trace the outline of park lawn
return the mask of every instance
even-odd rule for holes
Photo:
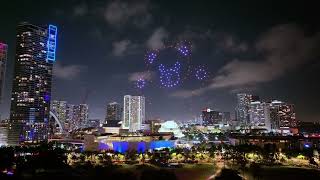
[[[258,172],[259,176],[259,179],[262,180],[270,180],[268,179],[277,180],[284,180],[305,179],[320,179],[320,170],[307,168],[290,167],[286,166],[273,166],[271,167],[265,166],[261,168],[262,169]]]
[[[180,168],[166,168],[158,167],[147,163],[143,165],[139,164],[130,165],[126,164],[121,165],[118,167],[118,171],[121,172],[125,173],[126,172],[130,172],[134,174],[138,177],[139,177],[144,170],[151,169],[157,170],[164,169],[164,170],[173,172],[176,176],[178,180],[205,180],[213,174],[214,174],[215,170],[216,170],[215,166],[211,163],[212,164],[206,163],[208,164],[202,163],[204,164],[185,164]]]
[[[120,171],[129,171],[134,172],[138,177],[142,171],[146,169],[159,169],[157,170],[164,169],[173,172],[176,176],[178,180],[205,180],[213,174],[214,174],[216,168],[215,167],[211,162],[211,164],[207,163],[209,164],[184,164],[183,167],[179,168],[163,168],[155,166],[150,164],[138,165],[123,165],[120,169]]]
[[[174,169],[173,170],[179,180],[205,180],[212,175],[213,175],[216,169],[214,165],[212,164],[185,164],[182,168],[178,168]]]

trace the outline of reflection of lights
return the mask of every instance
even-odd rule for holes
[[[176,62],[172,68],[168,68],[167,70],[163,64],[160,64],[159,68],[160,74],[160,82],[162,86],[167,87],[173,87],[178,85],[180,81],[180,68],[181,66],[179,62]]]
[[[309,144],[305,144],[304,146],[305,148],[309,148],[311,146]]]
[[[141,78],[137,80],[136,83],[137,88],[140,88],[141,89],[145,87],[146,83],[147,82],[143,79]]]

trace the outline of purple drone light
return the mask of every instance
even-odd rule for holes
[[[170,88],[171,87],[177,86],[180,82],[180,72],[181,66],[179,62],[176,62],[173,67],[169,68],[164,68],[166,67],[162,64],[159,65],[160,77],[160,82],[162,86]]]
[[[158,55],[156,51],[151,51],[147,53],[146,56],[147,63],[152,64],[153,64],[156,59]]]
[[[203,68],[199,67],[200,68],[196,69],[195,75],[198,80],[203,80],[207,78],[208,76],[208,75],[207,71]]]
[[[191,44],[187,42],[181,42],[183,43],[179,43],[176,48],[181,55],[184,56],[189,56],[191,53]]]
[[[140,78],[136,81],[136,87],[140,89],[144,88],[146,84],[146,81],[144,79]]]

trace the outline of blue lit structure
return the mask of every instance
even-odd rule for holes
[[[169,141],[162,140],[158,141],[154,141],[150,142],[150,149],[154,150],[155,149],[170,148],[174,148],[174,141]]]
[[[49,94],[45,94],[44,99],[45,101],[50,102],[51,98]]]
[[[47,50],[47,57],[46,59],[51,61],[55,61],[56,45],[57,39],[56,41],[57,37],[57,27],[53,25],[49,25],[48,32]]]
[[[98,146],[99,151],[104,150],[108,150],[109,148],[109,146],[107,144],[100,142]]]
[[[119,141],[121,142],[115,142],[111,143],[113,144],[113,150],[120,153],[125,153],[129,148],[129,143],[124,141]]]
[[[137,152],[140,153],[144,153],[146,150],[146,142],[140,141],[142,142],[138,142],[137,147]]]

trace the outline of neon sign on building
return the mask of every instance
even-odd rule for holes
[[[57,32],[57,27],[53,25],[49,25],[48,32],[47,50],[47,62],[48,60],[52,61],[55,61],[56,46]]]

